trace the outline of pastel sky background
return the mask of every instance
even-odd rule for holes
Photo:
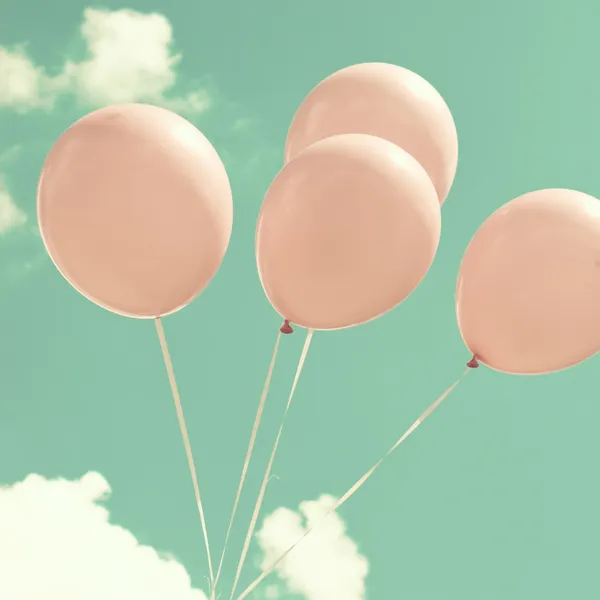
[[[598,159],[600,155],[599,4],[591,0],[419,1],[376,0],[226,1],[186,0],[170,3],[149,0],[88,5],[78,1],[0,0],[0,484],[0,592],[1,600],[201,600],[206,589],[206,558],[166,375],[152,323],[122,319],[93,306],[69,287],[46,257],[36,228],[35,185],[45,155],[62,131],[88,110],[114,102],[143,101],[168,106],[203,129],[226,162],[235,197],[234,235],[221,271],[198,301],[165,321],[197,461],[215,561],[220,551],[255,410],[280,320],[263,296],[254,261],[254,227],[263,194],[281,165],[284,137],[294,111],[310,88],[336,69],[358,62],[385,61],[408,67],[431,81],[448,101],[459,131],[460,159],[456,182],[443,210],[442,242],[434,265],[423,284],[398,310],[362,328],[315,336],[278,455],[241,588],[335,498],[341,496],[462,371],[469,356],[460,339],[454,315],[454,284],[460,258],[473,233],[489,214],[515,196],[543,187],[572,187],[599,197]],[[537,378],[506,376],[482,369],[472,374],[439,410],[342,510],[255,593],[254,600],[552,600],[599,598],[598,551],[600,528],[598,357],[566,372]],[[227,598],[252,507],[283,408],[304,337],[302,331],[285,338],[223,579],[222,598]]]

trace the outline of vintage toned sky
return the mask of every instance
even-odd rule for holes
[[[315,336],[267,491],[259,539],[254,542],[241,587],[258,574],[258,566],[296,537],[309,517],[345,492],[439,393],[461,373],[468,355],[460,339],[454,315],[454,283],[460,259],[471,236],[488,215],[511,198],[539,187],[572,187],[599,197],[600,85],[597,75],[599,4],[590,0],[420,1],[371,0],[237,1],[186,0],[170,3],[145,0],[89,6],[80,1],[0,0],[0,483],[8,486],[0,491],[0,599],[5,600],[199,600],[206,585],[206,558],[166,375],[152,323],[121,319],[87,302],[68,286],[47,258],[36,230],[35,189],[43,158],[63,129],[91,109],[114,102],[143,101],[165,105],[183,114],[205,132],[226,162],[235,196],[234,236],[221,271],[198,301],[165,321],[199,468],[215,561],[219,555],[244,453],[279,320],[263,295],[254,263],[254,227],[263,194],[281,164],[284,138],[293,112],[311,87],[336,69],[356,62],[385,61],[408,67],[431,81],[447,99],[459,131],[460,159],[456,183],[443,209],[442,242],[434,265],[423,284],[399,309],[371,324],[351,330]],[[340,511],[340,518],[314,536],[253,598],[257,599],[356,600],[557,600],[600,597],[597,573],[600,486],[596,480],[599,452],[598,358],[564,373],[534,378],[499,375],[483,368],[473,373],[435,414]],[[265,418],[225,570],[221,598],[228,598],[236,561],[303,340],[302,331],[284,339]]]

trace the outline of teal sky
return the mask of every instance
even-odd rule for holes
[[[214,557],[218,559],[254,415],[280,320],[263,295],[254,264],[254,227],[264,192],[281,165],[285,135],[292,115],[306,93],[325,76],[354,62],[393,62],[422,74],[443,94],[455,117],[460,143],[459,171],[443,212],[442,240],[435,263],[424,282],[400,308],[370,324],[342,332],[316,334],[288,421],[265,500],[263,515],[329,494],[340,497],[462,371],[469,355],[460,338],[454,314],[454,284],[461,256],[478,226],[497,208],[517,195],[539,188],[569,187],[600,197],[597,160],[600,155],[599,4],[590,0],[508,0],[498,3],[469,0],[412,2],[335,0],[161,3],[145,0],[92,6],[162,13],[173,27],[173,53],[182,55],[170,99],[202,88],[212,100],[207,111],[185,114],[209,137],[226,162],[234,194],[235,218],[232,242],[221,270],[201,298],[165,322],[198,467]],[[557,600],[598,597],[597,540],[600,535],[597,424],[599,420],[597,357],[564,373],[532,378],[503,375],[481,368],[462,383],[445,404],[340,511],[350,535],[369,564],[365,597],[374,600]],[[29,221],[0,234],[0,483],[10,485],[32,473],[75,480],[92,470],[101,473],[111,485],[110,518],[146,544],[176,556],[190,572],[194,586],[204,586],[206,558],[170,392],[153,324],[117,317],[87,302],[58,275],[35,232],[35,189],[43,158],[61,131],[96,105],[64,84],[53,106],[33,107],[7,100],[7,79],[0,61],[0,170],[9,194]],[[0,47],[24,53],[50,77],[58,75],[67,59],[76,64],[87,57],[79,30],[86,5],[78,1],[0,0]],[[284,339],[224,576],[223,598],[227,598],[236,561],[305,335],[301,330]],[[241,588],[257,575],[258,548],[253,547]],[[285,594],[281,597],[325,600],[319,596]],[[34,600],[16,595],[2,600]]]

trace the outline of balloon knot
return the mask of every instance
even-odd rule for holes
[[[471,369],[475,369],[479,367],[480,365],[475,355],[473,355],[472,359],[468,362],[466,366]]]
[[[289,320],[285,319],[284,322],[279,331],[283,334],[287,335],[291,334],[295,331],[294,330],[291,326]]]

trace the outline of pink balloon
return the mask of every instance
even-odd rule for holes
[[[154,106],[130,104],[104,108],[85,116],[63,133],[46,158],[39,182],[37,200],[39,222],[44,243],[55,265],[72,286],[93,302],[120,315],[139,318],[153,318],[173,313],[188,304],[204,289],[218,269],[226,252],[232,229],[233,209],[231,191],[225,168],[211,144],[192,124],[174,113]]]
[[[337,72],[324,80],[311,91],[294,116],[286,142],[285,161],[289,161],[303,149],[315,142],[330,136],[348,133],[362,133],[376,136],[389,140],[411,154],[424,167],[434,184],[441,204],[446,199],[456,173],[458,157],[458,144],[456,128],[450,110],[441,96],[426,80],[409,70],[393,65],[381,63],[366,63],[348,67]]]
[[[440,209],[435,190],[425,171],[410,155],[391,143],[373,136],[351,134],[328,138],[309,147],[285,166],[275,179],[266,195],[258,221],[256,243],[258,271],[268,299],[281,316],[302,327],[324,330],[340,329],[372,320],[401,303],[416,287],[428,271],[436,252],[440,236],[441,222]]]
[[[548,189],[529,193],[509,202],[489,217],[477,232],[467,249],[460,268],[456,291],[458,324],[465,343],[481,362],[496,370],[516,374],[540,374],[560,370],[574,365],[590,357],[600,349],[600,201],[581,192],[559,189]]]

